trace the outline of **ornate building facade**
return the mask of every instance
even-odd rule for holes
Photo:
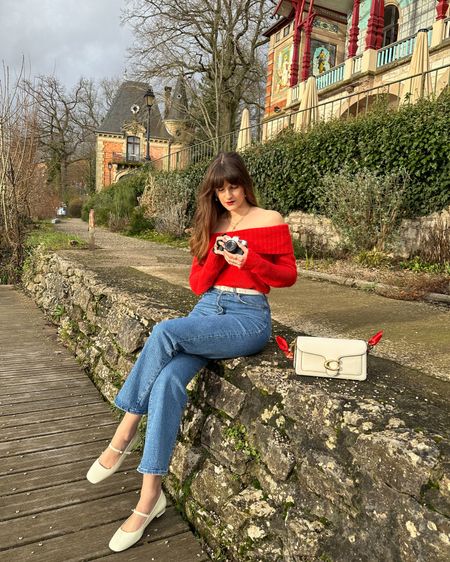
[[[100,128],[96,133],[96,191],[101,191],[116,182],[129,173],[147,162],[147,149],[151,161],[170,162],[167,156],[180,154],[188,139],[187,118],[186,114],[187,100],[184,82],[180,77],[173,91],[170,87],[165,87],[165,105],[162,117],[158,105],[154,103],[150,111],[150,118],[144,98],[149,89],[149,85],[141,82],[127,81],[122,83],[112,104]],[[147,143],[147,130],[149,122],[149,143]]]
[[[433,91],[437,96],[450,82],[450,22],[449,0],[280,0],[274,13],[277,20],[264,34],[269,37],[268,73],[263,124],[263,135],[266,139],[291,123],[289,116],[299,109],[307,78],[312,75],[316,77],[322,118],[341,117],[347,114],[357,114],[372,102],[374,92],[387,85],[386,91],[391,103],[399,103],[408,93],[408,78],[411,74],[410,63],[418,30],[427,30],[430,66]]]

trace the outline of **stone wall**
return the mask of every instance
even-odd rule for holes
[[[299,212],[293,212],[285,220],[290,226],[294,238],[299,239],[303,246],[309,250],[322,249],[332,250],[340,244],[340,235],[327,217]],[[450,207],[441,212],[437,212],[427,216],[414,219],[406,219],[402,220],[393,245],[392,252],[399,257],[407,258],[415,255],[424,243],[429,232],[441,222],[450,228]]]
[[[183,419],[179,439],[164,485],[206,542],[214,560],[277,562],[438,562],[450,559],[449,523],[450,493],[448,418],[442,398],[445,386],[440,380],[426,380],[387,361],[369,357],[369,379],[361,382],[295,377],[287,361],[272,342],[261,355],[210,364],[189,385],[190,400]],[[192,306],[193,298],[188,290],[145,276],[152,284],[144,293],[138,289],[144,278],[115,277],[101,269],[86,270],[82,250],[49,255],[37,253],[28,263],[24,279],[25,289],[58,326],[61,339],[71,348],[105,397],[111,401],[153,325],[163,319],[183,314]],[[290,339],[294,335],[277,324],[274,331]]]

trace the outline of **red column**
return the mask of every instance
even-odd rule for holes
[[[372,0],[366,36],[366,49],[376,49],[377,39],[377,24],[378,20],[377,15],[378,0]]]
[[[370,13],[366,37],[366,49],[374,49],[376,50],[380,48],[382,44],[382,33],[384,26],[384,0],[372,0]]]
[[[358,46],[359,26],[359,11],[361,0],[354,0],[352,20],[352,24],[349,35],[348,58],[354,57],[356,54]]]
[[[310,73],[311,57],[311,38],[313,23],[315,15],[313,12],[314,0],[310,0],[308,12],[306,20],[304,23],[305,35],[305,43],[303,59],[302,72],[302,82],[308,79]]]
[[[313,18],[306,23],[304,28],[305,30],[305,44],[303,57],[302,74],[302,81],[306,81],[310,75],[311,55],[311,38]]]
[[[436,7],[437,13],[437,15],[436,20],[445,19],[447,11],[449,4],[448,0],[438,0],[438,3]]]
[[[382,46],[383,40],[384,18],[384,0],[379,0],[378,11],[378,19],[377,40],[377,47],[375,48],[380,49]]]
[[[298,82],[299,62],[299,50],[302,25],[303,27],[302,16],[306,0],[293,0],[293,4],[295,9],[294,28],[293,45],[293,52],[291,65],[290,72],[290,87],[296,86]]]
[[[301,32],[301,28],[295,27],[294,31],[293,46],[293,53],[291,65],[290,70],[290,87],[296,86],[298,82],[299,62],[299,51]]]

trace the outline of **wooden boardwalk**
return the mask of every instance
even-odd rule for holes
[[[200,562],[209,560],[185,522],[171,504],[163,516],[150,524],[143,538],[137,545],[122,553],[114,553],[107,548],[110,537],[136,504],[141,477],[135,470],[139,460],[136,453],[131,454],[118,473],[102,483],[93,486],[85,478],[86,470],[111,439],[116,423],[110,408],[103,400],[98,391],[67,350],[56,341],[56,329],[49,324],[31,300],[11,287],[0,286],[0,460],[0,562],[42,561],[49,562],[103,560],[178,562]]]

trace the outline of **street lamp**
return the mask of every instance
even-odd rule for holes
[[[146,161],[151,161],[150,154],[150,115],[151,109],[155,101],[155,97],[150,86],[144,96],[145,105],[147,106],[148,110],[147,133]]]
[[[109,171],[109,185],[111,185],[111,177],[112,169],[113,165],[112,162],[108,162],[107,166]]]

